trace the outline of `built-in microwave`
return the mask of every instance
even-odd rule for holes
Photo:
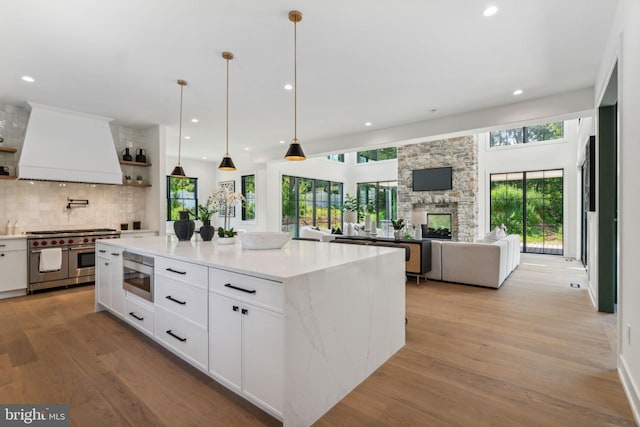
[[[123,254],[123,289],[149,301],[153,302],[153,287],[154,265],[154,258],[149,256],[126,251]]]

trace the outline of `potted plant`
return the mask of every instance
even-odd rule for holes
[[[394,229],[394,237],[397,241],[398,240],[400,239],[402,230],[405,226],[403,217],[395,220],[392,219],[391,222]]]
[[[132,180],[132,179],[130,175],[125,175],[124,179],[127,184],[131,184]]]
[[[214,235],[215,229],[211,225],[211,217],[214,213],[218,212],[218,208],[216,204],[214,204],[214,197],[211,193],[204,204],[199,204],[197,208],[197,214],[194,214],[194,216],[199,217],[202,221],[203,225],[199,228],[199,233],[203,241],[210,241]]]
[[[221,208],[224,218],[224,226],[218,228],[217,232],[219,237],[217,241],[221,244],[229,244],[235,242],[235,236],[237,233],[230,225],[229,220],[235,204],[239,201],[244,202],[245,200],[244,196],[240,193],[234,192],[228,187],[218,187],[212,194],[212,201]]]
[[[357,202],[357,197],[351,196],[347,193],[345,196],[345,199],[343,203],[343,219],[345,223],[358,223],[359,210]]]
[[[138,184],[143,184],[143,179],[142,175],[137,175],[136,179]]]

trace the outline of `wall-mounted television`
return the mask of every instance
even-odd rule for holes
[[[441,167],[439,168],[432,168],[417,170],[413,170],[413,191],[427,191],[448,190],[452,190],[452,167]]]

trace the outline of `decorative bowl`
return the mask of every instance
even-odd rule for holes
[[[290,234],[286,232],[246,232],[237,236],[241,241],[244,248],[249,249],[281,249],[290,239]]]

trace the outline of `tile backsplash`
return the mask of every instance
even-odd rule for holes
[[[79,228],[110,228],[119,229],[121,223],[128,223],[130,229],[132,221],[145,221],[145,188],[98,184],[67,183],[35,181],[7,180],[0,182],[0,234],[7,234],[6,225],[8,221],[12,226],[17,221],[17,234],[25,231]],[[67,209],[68,198],[89,200],[88,206]]]

